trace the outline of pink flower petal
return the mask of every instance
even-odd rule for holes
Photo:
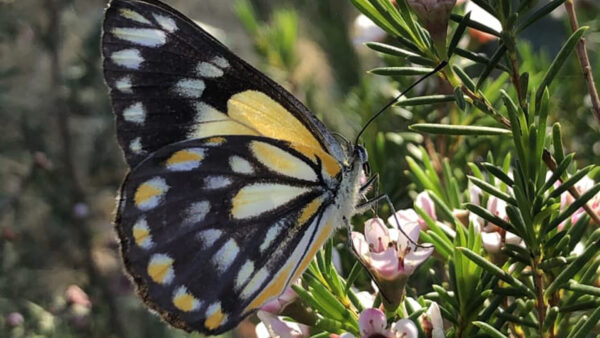
[[[488,200],[487,206],[487,210],[489,211],[496,216],[500,218],[505,220],[507,219],[506,210],[506,202],[494,196],[490,196]]]
[[[381,252],[388,248],[389,242],[389,232],[382,219],[378,218],[373,218],[366,221],[364,230],[366,239],[372,252]]]
[[[495,254],[499,252],[500,251],[501,241],[501,235],[497,232],[482,232],[481,235],[483,246],[487,252],[491,254]]]
[[[418,338],[418,330],[415,324],[411,320],[407,319],[401,319],[392,325],[392,331],[393,337],[400,338]]]
[[[369,252],[370,254],[369,246],[363,234],[358,232],[353,231],[351,235],[352,239],[353,246],[355,251],[367,262],[369,261]]]
[[[377,275],[388,280],[396,278],[404,269],[400,270],[398,265],[399,261],[398,257],[397,252],[394,248],[390,248],[380,253],[370,253],[371,260],[370,265]]]
[[[404,260],[404,268],[407,274],[412,274],[416,268],[426,260],[433,252],[434,248],[432,247],[423,248],[419,247],[412,246],[410,252],[405,255]]]
[[[398,250],[402,255],[406,250],[410,245],[410,247],[415,246],[411,243],[418,241],[421,228],[418,223],[407,223],[401,227],[401,231],[398,236],[397,243]]]
[[[432,333],[432,337],[436,338],[439,337],[444,337],[443,325],[443,321],[439,307],[437,303],[433,301],[427,311],[427,316],[430,320],[433,328]]]
[[[403,227],[407,224],[414,223],[418,223],[420,218],[416,212],[412,209],[404,209],[398,211],[393,215],[388,218],[388,223],[393,227],[398,228]],[[398,222],[395,221],[397,217]]]
[[[387,324],[385,314],[381,310],[374,308],[367,308],[360,313],[359,320],[359,330],[362,337],[378,334],[388,336],[388,332],[386,329]]]
[[[435,210],[435,205],[429,194],[425,191],[418,194],[415,201],[415,205],[422,209],[434,220],[437,220]]]
[[[262,311],[258,311],[257,315],[261,321],[265,324],[271,337],[284,337],[295,338],[308,337],[301,331],[303,331],[299,324],[295,323],[287,322],[282,320],[278,317],[268,312]]]

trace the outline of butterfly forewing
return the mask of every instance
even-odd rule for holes
[[[308,261],[333,230],[333,224],[326,224],[334,195],[323,183],[318,166],[284,142],[261,137],[231,136],[211,139],[190,140],[163,147],[141,162],[131,173],[123,184],[117,222],[125,261],[146,302],[173,324],[185,329],[213,333],[221,332],[235,325],[246,315],[266,301],[280,294],[285,286],[305,268]],[[271,163],[268,158],[279,152],[287,154],[287,163]],[[283,173],[280,169],[293,164],[295,171]]]
[[[342,214],[349,214],[355,200],[359,166],[355,164],[350,177],[347,173],[350,157],[315,117],[288,92],[240,59],[188,18],[156,0],[112,0],[106,12],[102,42],[104,76],[111,93],[119,141],[131,170],[122,186],[116,221],[126,266],[145,302],[175,327],[214,334],[226,331],[263,304],[281,294],[290,282],[298,278],[336,226],[342,223]]]
[[[182,140],[222,134],[261,135],[303,144],[323,150],[341,161],[345,155],[333,137],[309,111],[289,93],[236,56],[197,25],[170,7],[155,1],[138,1],[114,0],[107,9],[103,37],[104,72],[106,81],[111,90],[112,103],[117,117],[118,138],[130,166],[134,166],[149,153],[165,145]]]

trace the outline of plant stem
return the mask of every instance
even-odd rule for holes
[[[532,258],[532,270],[534,274],[534,281],[536,292],[536,300],[535,304],[537,312],[538,321],[540,336],[543,337],[549,337],[547,333],[544,333],[543,329],[543,325],[546,315],[546,304],[544,296],[543,272],[538,269],[538,261],[539,257],[536,256]]]
[[[582,71],[587,83],[587,86],[591,101],[594,115],[597,121],[600,123],[600,99],[595,84],[593,74],[591,68],[587,51],[585,39],[582,37],[578,42],[576,51]],[[576,31],[579,27],[576,15],[574,4],[572,0],[567,0],[564,4],[566,11],[567,11],[572,31]]]

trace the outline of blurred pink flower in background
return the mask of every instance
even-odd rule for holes
[[[575,185],[575,187],[581,196],[583,194],[593,187],[595,183],[592,179],[587,176],[583,176]],[[575,200],[571,194],[567,191],[561,195],[560,206],[561,210],[568,208]],[[595,213],[600,215],[600,194],[597,194],[588,201],[587,204]],[[586,214],[585,210],[583,208],[579,208],[570,218],[571,224],[575,224],[582,217]],[[559,225],[559,230],[562,230],[566,224],[566,221]],[[559,182],[558,186],[561,184]]]

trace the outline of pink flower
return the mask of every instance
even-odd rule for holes
[[[418,223],[421,229],[425,231],[428,227],[424,219],[419,216],[414,209],[404,209],[396,212],[396,217],[401,226],[405,224],[412,223]],[[431,218],[435,221],[437,221],[437,218],[435,210],[435,205],[428,193],[424,191],[418,194],[415,200],[415,205],[421,209]]]
[[[310,337],[309,328],[305,325],[297,323],[285,321],[279,317],[271,313],[261,310],[256,314],[261,321],[256,327],[256,334],[258,338],[276,337],[287,338],[297,338]]]
[[[374,308],[367,308],[360,313],[359,320],[359,330],[362,337],[382,337],[380,336],[389,337],[392,333],[386,329],[387,323],[385,315],[381,310]]]
[[[418,222],[397,223],[396,218],[392,216],[387,221],[397,228],[387,228],[382,220],[378,218],[369,219],[365,223],[364,235],[357,232],[352,233],[353,246],[363,262],[375,278],[382,294],[385,308],[394,309],[404,297],[404,288],[409,277],[419,265],[425,261],[433,252],[433,247],[422,248],[415,245],[419,237],[420,228]]]
[[[429,32],[436,47],[438,53],[445,55],[446,51],[446,42],[448,22],[452,10],[456,3],[456,0],[408,0],[407,2],[417,16]]]
[[[575,187],[580,194],[583,194],[593,187],[595,183],[592,179],[587,176],[586,175],[575,184]],[[571,194],[567,191],[562,194],[560,203],[561,211],[569,207],[575,200]],[[587,204],[595,213],[600,215],[600,193],[588,200]],[[586,214],[585,210],[583,208],[579,208],[570,218],[571,224],[575,224],[582,217]],[[560,231],[567,224],[564,222],[558,226]]]
[[[376,276],[380,277],[387,280],[392,280],[402,275],[407,276],[412,274],[417,267],[431,255],[433,248],[417,248],[414,243],[418,241],[420,228],[417,222],[404,223],[400,223],[400,227],[409,238],[396,228],[388,229],[380,218],[374,218],[365,221],[365,235],[357,232],[352,232],[352,239],[355,248],[365,263],[369,264]],[[389,223],[399,226],[393,216],[388,219]],[[400,218],[399,212],[395,214]]]
[[[439,307],[436,302],[432,302],[427,311],[421,318],[422,322],[423,329],[424,329],[427,337],[438,338],[443,338],[445,337],[443,325],[443,321]]]
[[[407,319],[402,319],[392,324],[390,328],[387,328],[387,321],[383,312],[376,308],[367,308],[360,313],[359,320],[359,330],[361,338],[418,338],[418,330],[415,324],[411,321]],[[338,337],[341,338],[356,338],[352,333],[344,333]]]

